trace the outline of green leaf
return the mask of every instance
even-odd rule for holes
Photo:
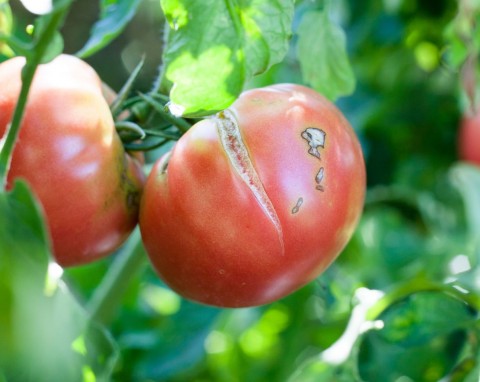
[[[63,52],[64,45],[63,38],[59,31],[62,24],[71,4],[72,0],[56,0],[50,12],[36,18],[34,22],[34,27],[28,32],[32,34],[32,41],[25,42],[13,35],[8,34],[1,30],[2,16],[0,8],[0,42],[5,41],[8,46],[7,52],[2,52],[0,43],[0,52],[10,55],[24,56],[35,65],[43,63],[47,63]]]
[[[450,333],[455,330],[466,326],[471,323],[473,319],[471,311],[465,303],[457,299],[441,293],[431,292],[415,293],[405,300],[396,304],[390,309],[385,312],[381,317],[385,326],[379,333],[383,339],[401,346],[414,346],[424,344],[439,336]]]
[[[102,0],[100,4],[101,9],[100,18],[92,27],[91,34],[89,39],[81,50],[77,52],[77,56],[84,58],[92,55],[106,46],[119,35],[128,23],[135,15],[138,8],[142,0]]]
[[[2,41],[1,35],[9,36],[11,32],[13,23],[12,14],[11,8],[7,0],[0,0],[0,53],[9,56],[13,54],[11,50],[6,43]]]
[[[308,360],[300,366],[288,380],[288,382],[351,382],[356,380],[353,372],[348,367],[330,364],[322,360],[320,357],[317,356]]]
[[[143,321],[139,329],[133,331],[131,327],[124,328],[123,333],[119,339],[123,348],[128,350],[123,356],[128,359],[133,356],[137,357],[137,363],[131,366],[136,380],[166,380],[171,376],[192,367],[202,360],[205,352],[205,339],[211,330],[219,315],[222,311],[220,309],[204,306],[181,299],[172,292],[170,292],[175,302],[174,309],[161,310],[155,303],[166,306],[166,297],[164,293],[158,294],[150,292],[157,290],[160,286],[153,284],[148,284],[142,290],[136,301],[143,301],[149,305],[148,313],[140,316],[142,312],[137,308],[138,318]]]
[[[373,382],[382,381],[394,381],[403,376],[415,381],[435,382],[443,378],[455,365],[467,343],[468,334],[475,321],[475,316],[468,306],[460,300],[442,292],[418,292],[399,302],[390,306],[378,319],[384,325],[383,329],[369,331],[362,339],[358,354],[358,362],[359,370],[362,380]]]
[[[455,370],[451,373],[449,381],[452,382],[478,382],[480,374],[480,353],[478,348],[477,351],[478,353],[475,358],[471,355],[467,357],[461,362],[456,366]]]
[[[57,30],[52,36],[38,64],[43,64],[48,63],[62,53],[64,49],[64,41],[62,36]],[[41,16],[39,21],[42,21],[45,16]]]
[[[459,68],[464,62],[468,55],[468,48],[464,40],[459,33],[459,22],[458,18],[455,18],[445,27],[444,32],[444,37],[448,44],[447,46],[446,53],[447,62],[454,68]]]
[[[172,111],[178,115],[198,116],[207,115],[226,108],[235,100],[242,90],[245,82],[253,76],[263,72],[276,63],[281,61],[287,52],[293,14],[293,0],[279,0],[274,2],[265,0],[210,0],[206,1],[182,0],[162,0],[161,5],[171,29],[164,55],[164,59],[166,80],[173,84],[170,96],[173,104]]]
[[[47,234],[43,224],[40,206],[31,194],[26,184],[22,181],[17,181],[12,191],[5,193],[0,193],[0,251],[2,263],[9,257],[23,257],[21,260],[26,263],[30,263],[34,262],[45,271],[49,260],[49,254]]]
[[[452,168],[450,174],[453,185],[457,188],[463,199],[469,232],[472,238],[478,238],[480,235],[480,214],[477,212],[480,211],[480,167],[464,163],[460,163]]]
[[[355,78],[348,57],[346,50],[346,38],[343,30],[329,19],[327,11],[309,11],[303,16],[297,32],[298,38],[297,53],[301,68],[304,81],[333,101],[340,96],[351,94],[354,90],[355,86]]]
[[[116,358],[117,351],[111,339],[103,329],[91,325],[86,314],[60,279],[61,269],[58,265],[52,265],[48,242],[40,207],[24,182],[18,181],[11,192],[0,192],[0,344],[0,368],[8,381],[80,381],[86,379],[86,374],[104,378],[108,377],[112,371]]]
[[[73,0],[57,0],[51,12],[40,17],[35,20],[33,39],[33,51],[27,53],[27,57],[35,56],[35,60],[38,60],[39,64],[47,63],[63,52],[64,46],[63,38],[59,31],[59,29],[63,23],[72,1]]]

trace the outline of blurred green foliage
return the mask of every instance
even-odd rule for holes
[[[107,361],[118,358],[113,371],[112,381],[196,381],[201,382],[282,381],[366,381],[437,381],[450,374],[451,381],[477,382],[480,369],[480,328],[478,314],[480,307],[480,168],[458,162],[456,136],[464,106],[460,67],[468,53],[455,26],[459,21],[458,2],[453,0],[426,1],[414,0],[342,0],[330,2],[328,19],[346,33],[346,50],[356,84],[353,93],[336,101],[360,137],[364,149],[368,178],[368,193],[363,217],[353,238],[338,260],[317,280],[285,299],[263,307],[231,310],[206,307],[182,299],[162,284],[144,258],[141,270],[125,283],[119,306],[110,322],[102,322],[110,334],[102,332],[103,346],[93,347]],[[161,61],[161,47],[164,23],[159,1],[144,0],[129,25],[112,43],[88,59],[106,82],[118,89],[144,54],[146,59],[145,67],[136,83],[137,90],[150,89]],[[290,48],[284,60],[247,83],[250,87],[279,82],[307,82],[302,75],[301,51],[306,55],[301,36],[310,32],[302,16],[323,9],[324,1],[297,1]],[[86,306],[118,258],[119,254],[93,264],[65,270],[63,279],[79,302]],[[72,53],[82,48],[98,15],[97,1],[83,0],[75,2],[63,29],[66,51]],[[12,1],[16,32],[33,18]],[[85,381],[102,380],[94,371],[82,374]],[[138,248],[134,235],[127,246]],[[473,33],[473,40],[480,45],[480,38]],[[306,19],[318,30],[314,20]]]

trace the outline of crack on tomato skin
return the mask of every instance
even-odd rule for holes
[[[162,175],[167,173],[170,160],[172,155],[172,151],[167,152],[169,153],[164,154],[164,155],[161,159],[161,161],[159,167],[159,173],[162,174]]]
[[[231,111],[227,109],[219,113],[214,117],[222,145],[233,168],[250,190],[263,211],[275,228],[281,248],[281,254],[284,255],[285,251],[282,226],[276,211],[254,166],[247,148],[242,138],[238,124],[234,115]]]

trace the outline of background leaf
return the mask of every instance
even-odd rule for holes
[[[355,87],[355,77],[351,68],[346,50],[346,38],[342,29],[331,21],[326,10],[322,11],[310,11],[304,14],[297,31],[298,35],[297,53],[301,68],[303,78],[307,84],[311,85],[314,89],[323,94],[329,99],[334,100],[340,96],[351,94]]]
[[[467,219],[468,229],[471,237],[478,240],[480,233],[480,214],[477,212],[480,211],[480,167],[464,163],[462,164],[458,164],[451,169],[451,176],[452,182],[462,196],[464,204],[465,212]]]
[[[100,19],[93,25],[89,39],[81,50],[76,54],[80,57],[85,58],[95,53],[107,45],[121,33],[130,20],[134,17],[138,7],[142,0],[101,0],[100,5],[101,10],[100,15]]]
[[[332,365],[320,359],[318,356],[302,364],[288,380],[288,382],[348,382],[355,381],[355,373],[350,369],[342,365]]]
[[[27,186],[24,182],[19,181],[15,185],[12,191],[0,193],[0,208],[2,212],[0,215],[0,251],[3,260],[20,256],[24,257],[21,261],[27,264],[37,262],[45,272],[49,259],[49,254],[47,234],[44,227],[41,215],[42,211],[40,206],[31,194]],[[24,240],[24,238],[29,238],[29,240]]]
[[[386,328],[378,332],[384,339],[395,345],[407,347],[420,345],[430,341],[434,338],[465,327],[473,322],[473,318],[472,313],[465,303],[447,295],[431,292],[425,292],[411,295],[404,301],[397,303],[389,310],[383,314],[381,318]]]
[[[406,299],[390,306],[379,318],[385,326],[381,329],[368,332],[362,340],[359,350],[359,370],[362,378],[370,382],[393,380],[405,376],[415,381],[438,381],[452,369],[460,355],[467,339],[468,328],[473,326],[475,315],[465,303],[444,293],[436,292],[420,292],[411,295]],[[428,353],[428,357],[421,356]]]

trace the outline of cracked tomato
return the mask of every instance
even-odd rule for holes
[[[140,208],[140,226],[144,243],[154,267],[163,280],[174,290],[188,299],[211,305],[226,307],[240,307],[266,304],[287,295],[314,279],[338,256],[352,235],[362,211],[365,191],[365,166],[359,141],[346,119],[333,104],[311,89],[299,85],[281,84],[244,92],[230,108],[196,124],[180,139],[172,151],[156,163],[147,181]]]
[[[111,253],[123,243],[137,223],[140,194],[143,187],[144,178],[140,165],[125,153],[114,126],[114,122],[107,102],[102,93],[102,83],[96,73],[88,64],[73,56],[61,55],[49,63],[38,66],[30,91],[22,125],[13,153],[7,179],[8,189],[16,178],[25,178],[40,201],[45,213],[55,258],[60,265],[66,266],[84,264]],[[16,57],[0,64],[0,137],[4,135],[13,113],[21,87],[21,71],[25,62],[24,58]]]

